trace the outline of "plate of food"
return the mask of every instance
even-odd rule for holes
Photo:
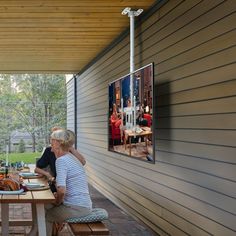
[[[46,185],[42,183],[35,183],[31,182],[29,183],[25,183],[26,188],[31,191],[44,190],[49,189],[49,186]]]
[[[0,190],[0,194],[11,195],[15,195],[22,194],[24,191],[24,189],[18,189],[20,190],[10,191]]]
[[[22,172],[18,174],[23,178],[29,178],[27,179],[34,178],[38,178],[42,177],[38,174],[33,172]]]
[[[9,195],[20,194],[24,192],[24,190],[21,186],[19,182],[13,179],[9,178],[5,178],[0,180],[0,194],[7,194]]]

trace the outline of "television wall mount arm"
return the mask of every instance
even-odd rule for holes
[[[131,107],[134,108],[134,114],[132,118],[132,125],[133,123],[135,128],[136,126],[136,107],[133,107],[137,104],[134,104],[135,99],[133,95],[133,80],[134,76],[133,72],[135,71],[134,52],[135,45],[134,42],[135,35],[134,31],[135,27],[135,23],[134,18],[140,15],[143,11],[143,9],[133,10],[129,7],[126,7],[122,12],[121,14],[124,15],[128,15],[128,16],[130,19],[130,74],[130,91]]]
[[[135,36],[134,31],[135,27],[135,23],[134,19],[135,17],[140,15],[143,11],[143,9],[138,9],[137,11],[133,10],[129,7],[126,7],[122,12],[121,14],[124,15],[128,15],[128,16],[130,19],[130,73],[134,72],[135,71],[134,54],[134,40]]]

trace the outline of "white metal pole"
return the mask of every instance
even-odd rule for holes
[[[134,45],[135,32],[134,34],[135,27],[135,23],[134,18],[142,13],[143,9],[139,9],[136,11],[130,9],[132,8],[126,7],[122,12],[123,16],[124,15],[128,14],[128,16],[130,19],[130,96],[132,113],[131,118],[131,129],[135,128],[136,124],[134,121],[136,118],[136,108],[134,102],[135,99],[133,94],[134,94],[133,90],[134,90],[133,86],[134,76],[133,72],[135,71],[134,53],[135,43]]]
[[[129,14],[130,18],[130,73],[134,72],[135,68],[134,57],[134,36],[135,38],[134,32],[135,24],[134,17],[134,13],[132,10]]]
[[[133,129],[134,125],[135,113],[134,100],[133,96],[134,92],[133,93],[134,88],[133,85],[134,79],[134,75],[133,73],[135,69],[134,54],[134,27],[135,29],[134,22],[134,13],[132,10],[129,14],[130,22],[130,74],[130,96],[132,113],[131,118],[131,129]]]
[[[134,104],[133,101],[133,76],[132,72],[133,73],[135,69],[134,56],[134,26],[135,28],[134,23],[134,13],[132,10],[129,14],[130,20],[130,74],[131,72],[130,81],[130,96],[131,102],[131,106],[132,108]]]
[[[9,162],[9,147],[10,146],[6,145],[6,161],[5,159],[6,163],[6,166],[8,166]]]

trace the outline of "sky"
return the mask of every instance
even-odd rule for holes
[[[64,75],[66,76],[66,82],[68,82],[73,76],[73,74],[68,74]]]

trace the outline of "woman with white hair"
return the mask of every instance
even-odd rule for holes
[[[52,227],[54,222],[61,223],[67,219],[73,217],[79,217],[84,215],[88,215],[92,209],[92,204],[89,192],[87,180],[85,171],[81,163],[73,154],[69,152],[70,146],[74,139],[74,133],[66,130],[56,130],[51,135],[51,144],[52,150],[55,154],[56,158],[56,170],[57,174],[56,181],[57,191],[55,194],[56,200],[56,204],[52,207],[46,210],[47,235],[50,236],[52,233]]]
[[[56,170],[55,163],[56,159],[55,155],[52,151],[51,146],[46,148],[45,149],[42,154],[42,155],[36,164],[35,173],[46,176],[49,181],[53,181],[55,179],[56,175]],[[69,150],[84,166],[86,163],[86,162],[85,158],[81,155],[79,151],[72,146],[75,144],[75,137],[71,142],[70,150]],[[63,128],[56,126],[51,129],[51,132],[53,132],[57,130],[62,130]],[[73,135],[75,134],[71,131],[69,130],[67,131],[72,132],[72,136]],[[50,189],[54,192],[55,192],[55,189]]]

